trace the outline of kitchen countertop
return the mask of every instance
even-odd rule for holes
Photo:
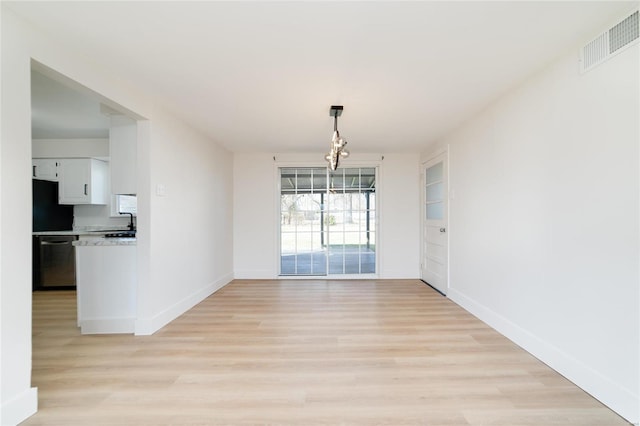
[[[119,232],[128,230],[128,227],[110,227],[90,226],[72,230],[52,231],[38,231],[31,233],[35,236],[91,236],[95,238],[76,240],[71,244],[75,246],[135,246],[137,242],[135,238],[105,238],[104,235],[110,233]]]
[[[32,232],[33,236],[70,236],[77,235],[75,236],[86,235],[93,235],[98,236],[102,234],[128,230],[128,227],[88,227],[84,228],[71,230],[53,231],[38,231]]]
[[[82,235],[100,235],[100,231],[78,231],[68,230],[66,231],[36,231],[32,233],[35,236],[70,236],[77,235],[75,236]]]
[[[96,239],[78,240],[73,242],[72,245],[75,246],[136,246],[137,242],[136,238],[94,238]]]

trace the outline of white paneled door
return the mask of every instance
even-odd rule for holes
[[[447,161],[446,152],[423,164],[422,171],[423,192],[422,197],[422,244],[421,275],[423,280],[444,294],[448,292],[448,200],[447,169]]]

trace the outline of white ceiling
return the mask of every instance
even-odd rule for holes
[[[87,95],[74,90],[37,72],[31,72],[32,139],[54,139],[71,138],[75,139],[94,138],[108,138],[109,134],[110,118],[101,112],[99,101]]]
[[[122,78],[130,81],[232,151],[295,152],[316,152],[326,150],[333,126],[328,107],[333,104],[345,105],[338,126],[353,152],[419,151],[466,120],[492,101],[570,49],[576,49],[625,12],[630,11],[638,2],[589,1],[543,2],[184,2],[2,2],[46,33]]]

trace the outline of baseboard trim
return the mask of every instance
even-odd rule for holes
[[[235,271],[234,276],[235,279],[249,280],[268,280],[291,279],[395,279],[402,280],[419,279],[418,277],[410,274],[403,270],[393,271],[386,270],[381,272],[378,274],[353,274],[342,276],[335,275],[329,278],[325,275],[298,275],[279,275],[273,271],[269,270],[241,270],[239,271]]]
[[[35,388],[30,388],[7,401],[2,401],[0,424],[7,426],[17,425],[36,413],[38,408],[38,400],[37,402],[38,389],[34,387]]]
[[[380,268],[378,272],[380,279],[395,279],[402,280],[415,279],[419,279],[419,273],[410,273],[405,269],[392,269]]]
[[[135,318],[109,318],[107,319],[84,319],[80,322],[81,334],[113,334],[134,333],[135,329]]]
[[[278,279],[277,273],[271,270],[241,270],[239,271],[235,271],[233,275],[235,279]]]
[[[640,419],[640,413],[638,405],[639,396],[609,379],[585,364],[512,322],[506,318],[451,287],[447,297],[540,360],[617,413],[631,423],[638,423]]]
[[[186,297],[150,318],[142,318],[135,321],[135,335],[151,335],[181,315],[206,298],[226,285],[233,280],[233,273],[228,273],[219,279],[191,295]]]

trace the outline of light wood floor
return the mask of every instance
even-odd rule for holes
[[[46,292],[34,294],[33,316],[33,385],[39,388],[39,411],[23,425],[451,425],[586,425],[603,426],[628,425],[624,420],[551,369],[430,288],[417,280],[359,281],[260,281],[236,280],[152,336],[110,335],[83,337],[75,326],[75,292]]]

